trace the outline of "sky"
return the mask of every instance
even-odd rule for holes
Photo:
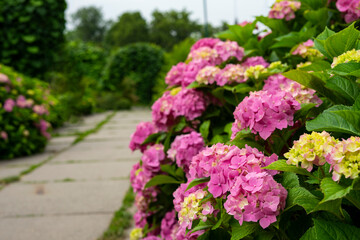
[[[66,13],[68,23],[70,22],[70,15],[80,8],[88,6],[96,6],[101,8],[104,15],[105,20],[116,20],[122,13],[130,11],[139,11],[148,22],[151,20],[151,13],[156,9],[162,11],[166,11],[174,9],[179,10],[185,9],[192,12],[191,19],[197,19],[200,23],[204,23],[204,17],[203,4],[204,0],[121,0],[67,0],[68,7]],[[215,26],[219,26],[223,20],[233,25],[235,17],[241,22],[245,20],[250,20],[254,19],[254,16],[263,15],[267,15],[269,8],[274,1],[275,0],[206,0],[208,13],[208,22]],[[71,29],[72,25],[68,24],[66,28]]]

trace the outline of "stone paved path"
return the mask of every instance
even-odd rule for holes
[[[74,145],[70,145],[76,137],[70,135],[76,132],[80,132],[92,129],[110,114],[109,112],[95,115],[85,118],[82,124],[72,125],[62,128],[59,132],[61,136],[53,138],[44,153],[30,157],[0,162],[0,179],[18,175],[34,164],[45,163],[30,173],[22,176],[20,181],[6,186],[0,191],[0,239],[9,240],[94,240],[100,237],[109,224],[114,212],[120,208],[123,197],[129,187],[129,173],[132,166],[141,156],[137,153],[132,153],[127,148],[130,135],[140,121],[149,121],[151,116],[149,110],[118,111],[115,116],[109,121],[97,132],[89,135],[82,141]]]

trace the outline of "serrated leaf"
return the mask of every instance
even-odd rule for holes
[[[336,221],[336,222],[317,219],[313,219],[314,223],[314,227],[310,228],[301,238],[300,240],[324,240],[322,239],[331,240],[357,240],[360,235],[360,229],[354,226]]]
[[[287,208],[290,208],[296,205],[303,207],[304,209],[308,214],[318,205],[319,201],[316,196],[314,196],[311,192],[306,189],[302,187],[295,187],[288,190],[287,203]]]
[[[296,166],[287,164],[286,161],[287,160],[278,160],[265,167],[263,167],[263,169],[274,170],[288,172],[292,172],[297,174],[309,176],[313,178],[315,178],[311,173],[304,169]]]
[[[209,182],[210,178],[211,177],[203,177],[205,178],[201,178],[195,179],[191,181],[186,189],[187,190],[191,189],[193,187],[203,183]]]
[[[311,212],[311,213],[319,211],[326,211],[331,213],[338,217],[340,219],[344,219],[344,217],[341,208],[342,199],[335,199],[337,200],[333,200],[325,202],[320,202]]]
[[[201,124],[199,129],[200,133],[205,141],[207,140],[209,134],[209,130],[211,122],[210,120],[207,120],[205,121]]]
[[[360,118],[360,111],[355,111],[348,107],[340,105],[336,105],[326,110],[318,116],[313,120],[307,121],[306,126],[307,131],[324,131],[345,133],[360,136],[360,124],[359,126]]]
[[[332,200],[333,200],[345,197],[352,189],[354,187],[351,185],[346,187],[339,184],[331,179],[332,178],[327,177],[322,180],[320,186],[321,190],[324,194],[324,199],[320,202],[323,203]]]
[[[360,33],[359,31],[355,29],[354,24],[353,24],[341,31],[328,37],[325,41],[325,49],[328,54],[331,58],[331,59],[340,55],[348,51],[353,49],[357,46],[358,40]]]
[[[333,90],[338,93],[341,94],[342,97],[346,99],[349,104],[352,105],[355,101],[358,96],[359,96],[359,88],[357,84],[353,81],[343,77],[337,76],[335,76],[331,78],[326,82],[326,87]]]
[[[318,50],[325,56],[329,59],[333,59],[332,58],[327,52],[325,48],[325,43],[326,39],[335,34],[335,32],[331,30],[326,27],[325,26],[325,30],[315,38],[314,43],[316,49]]]
[[[300,185],[298,176],[295,173],[291,172],[284,172],[282,175],[283,178],[282,179],[281,185],[286,189],[294,188],[295,187],[299,187]]]
[[[183,183],[183,182],[176,179],[170,176],[166,175],[157,175],[150,179],[149,181],[145,186],[145,188],[149,188],[150,187],[159,185],[164,184],[179,184]]]
[[[232,228],[231,236],[231,240],[238,240],[242,239],[247,236],[255,232],[260,227],[258,223],[252,222],[242,222],[244,223],[240,226],[239,222],[236,220],[235,220],[231,222],[231,230]]]

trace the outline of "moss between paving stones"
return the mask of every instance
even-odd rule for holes
[[[123,200],[123,203],[121,208],[116,212],[115,213],[111,222],[108,228],[104,233],[103,236],[98,239],[99,240],[116,240],[123,239],[125,230],[129,228],[131,226],[132,214],[130,210],[133,205],[135,197],[135,195],[132,188],[130,187],[125,196]]]

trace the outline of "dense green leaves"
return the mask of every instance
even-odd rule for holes
[[[166,175],[156,175],[150,180],[149,181],[145,186],[145,188],[148,188],[154,186],[165,184],[178,184],[182,183],[182,182],[178,180],[173,177]]]
[[[258,223],[250,222],[242,222],[244,223],[240,226],[239,222],[236,220],[234,220],[231,222],[232,232],[231,240],[238,240],[242,239],[247,236],[253,233],[259,229],[260,227]]]

